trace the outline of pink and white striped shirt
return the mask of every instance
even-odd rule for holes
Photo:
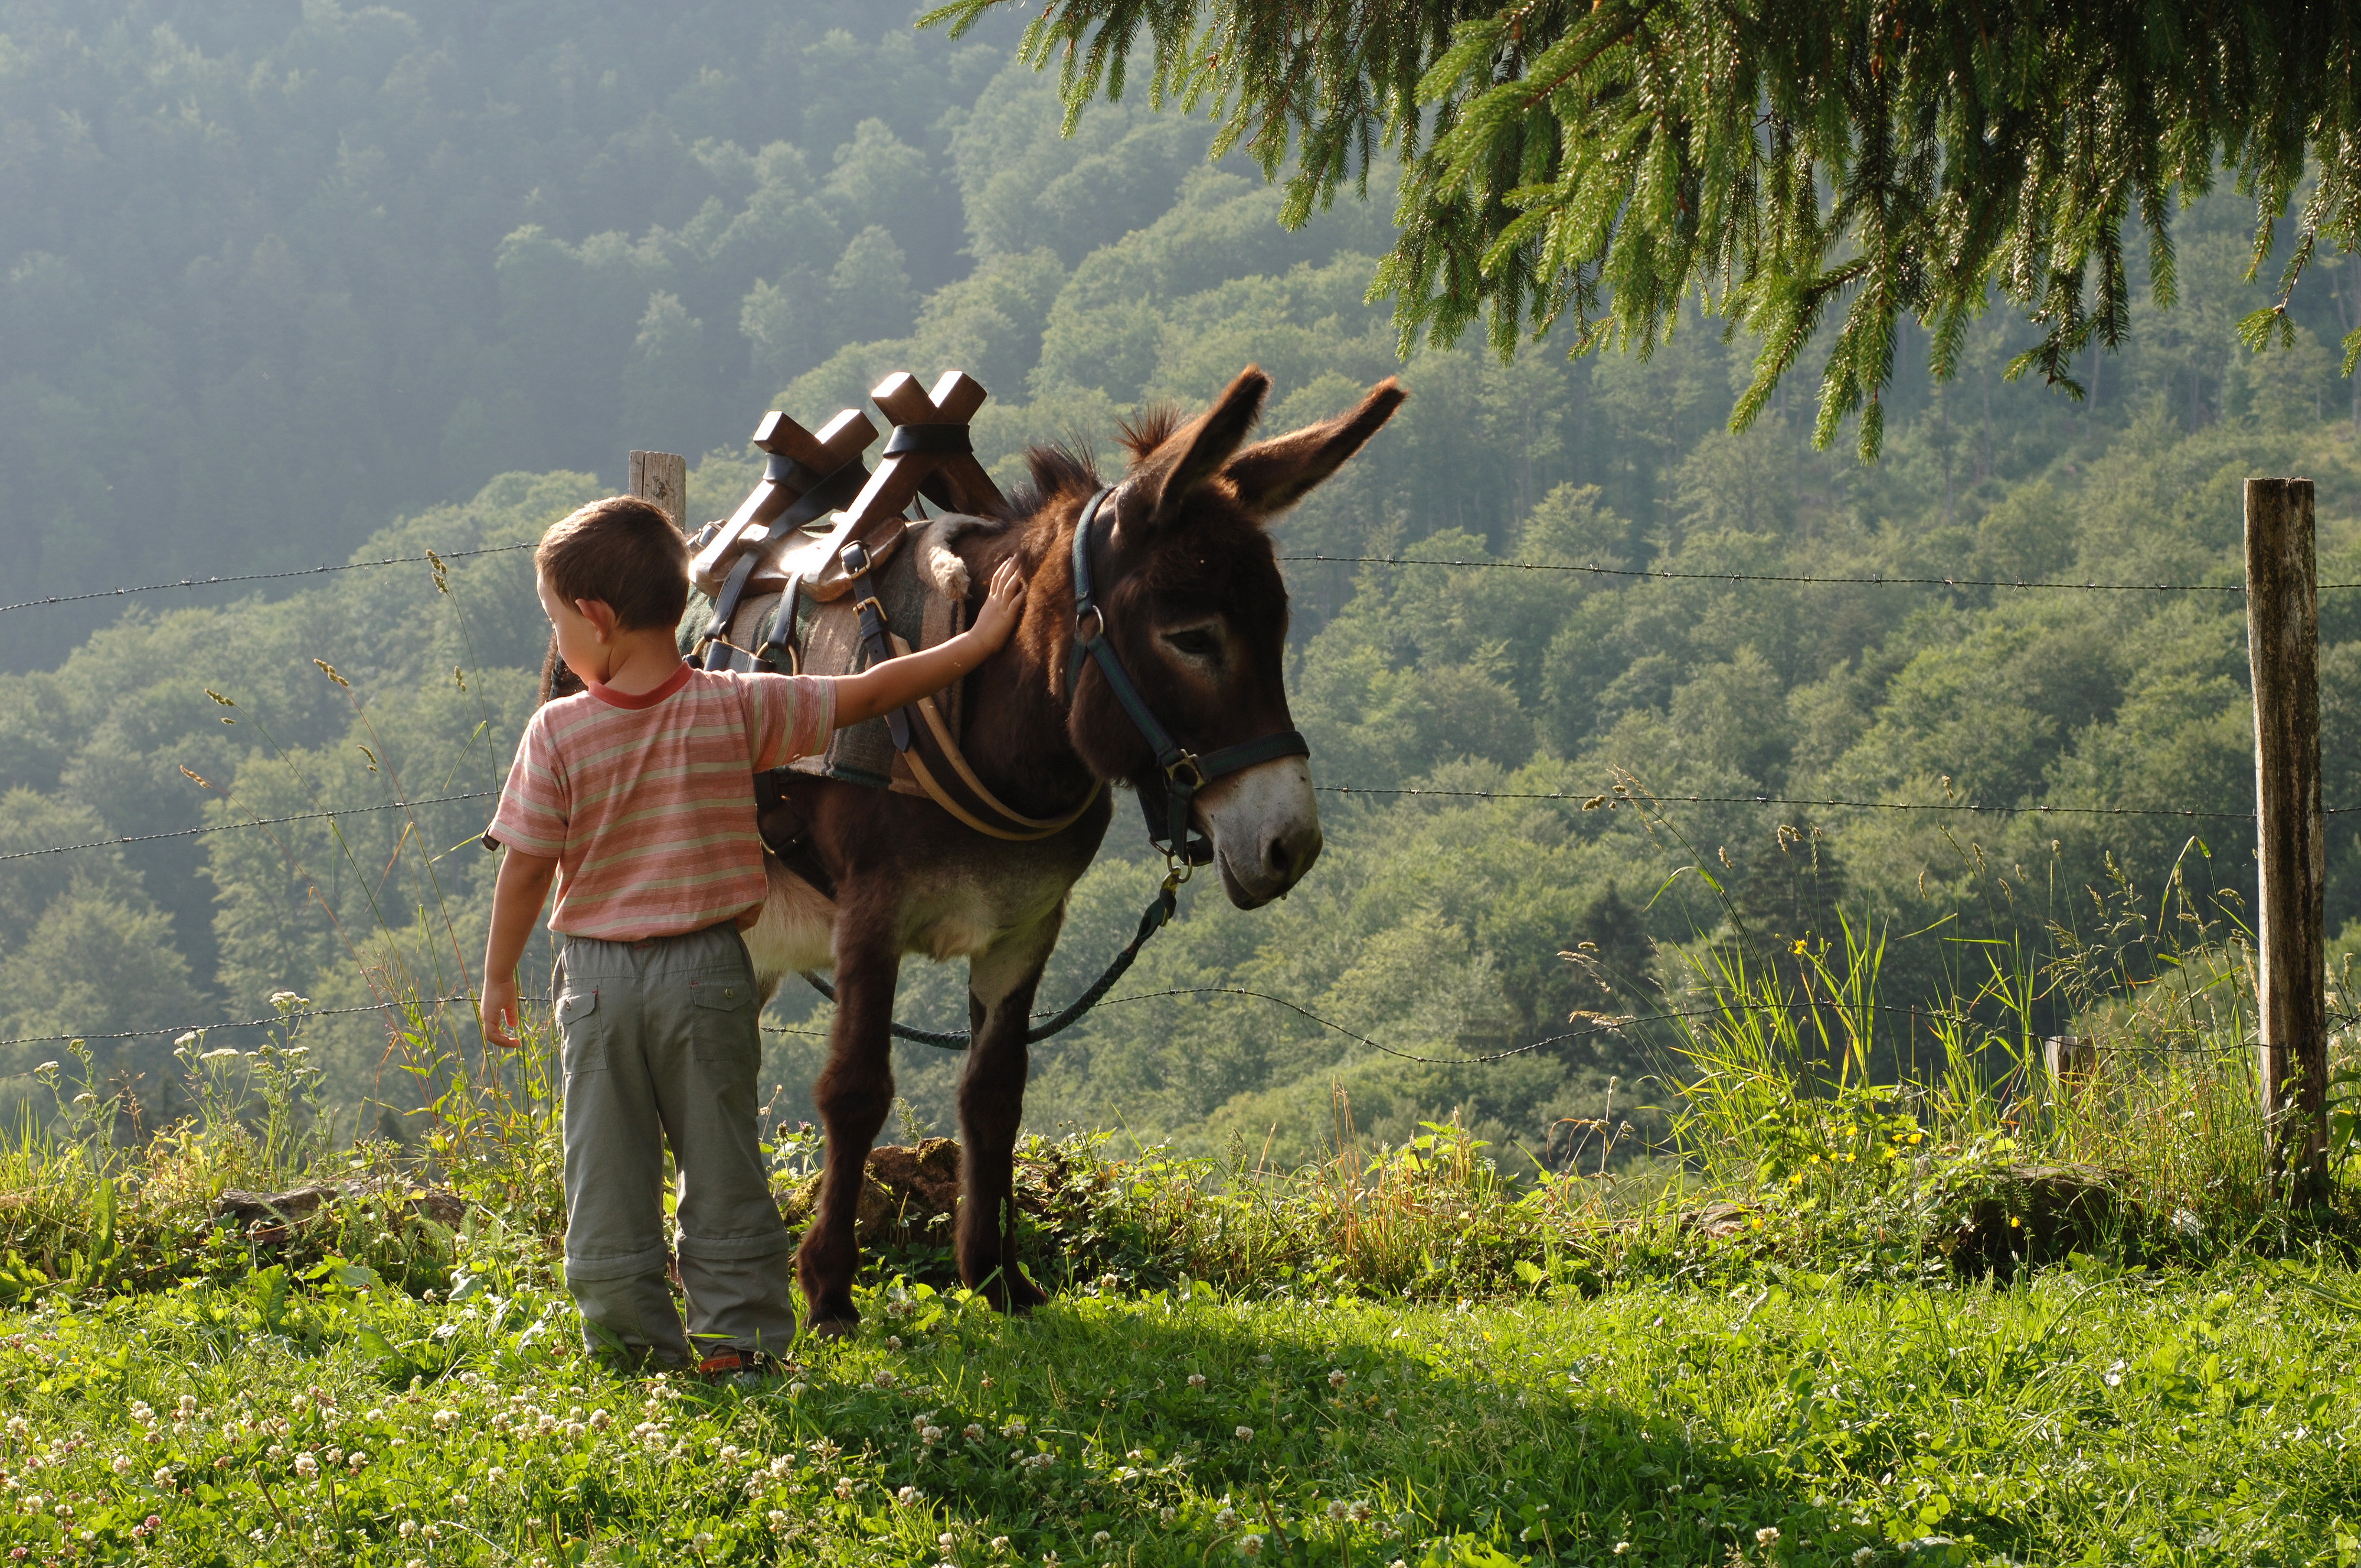
[[[822,750],[834,729],[834,685],[812,677],[703,671],[684,663],[662,686],[632,696],[600,686],[544,705],[528,722],[486,839],[560,862],[550,929],[572,936],[633,941],[697,930],[741,915],[761,904],[766,888],[752,775]]]

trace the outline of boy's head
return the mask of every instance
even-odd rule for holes
[[[685,612],[689,588],[689,554],[685,539],[662,508],[637,497],[614,496],[585,505],[547,530],[533,556],[538,575],[558,604],[570,607],[583,600],[601,602],[613,610],[617,630],[673,629]]]

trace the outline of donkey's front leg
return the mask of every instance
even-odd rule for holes
[[[811,1331],[828,1337],[849,1332],[860,1321],[851,1292],[858,1267],[857,1210],[869,1151],[893,1102],[889,1025],[898,971],[898,951],[890,941],[863,940],[849,910],[838,925],[835,979],[838,1009],[830,1034],[829,1060],[815,1086],[814,1100],[825,1131],[826,1149],[821,1184],[814,1216],[797,1254],[797,1275],[806,1299]]]
[[[971,1046],[958,1094],[961,1131],[961,1199],[955,1238],[961,1279],[1004,1310],[1021,1311],[1048,1300],[1047,1294],[1022,1273],[1016,1256],[1012,1151],[1019,1126],[1028,1067],[1026,1035],[1038,982],[1062,922],[1062,908],[1027,930],[1010,934],[971,961]]]

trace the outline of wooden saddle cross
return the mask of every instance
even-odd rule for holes
[[[862,464],[862,455],[876,440],[876,428],[860,411],[843,410],[815,435],[778,411],[765,415],[754,441],[772,459],[761,482],[697,553],[692,578],[714,598],[714,614],[699,641],[698,655],[707,668],[762,668],[784,651],[791,658],[798,599],[835,600],[893,552],[907,527],[905,514],[920,494],[949,509],[985,512],[1001,505],[1001,494],[973,455],[968,423],[989,396],[983,386],[955,369],[940,376],[930,392],[906,373],[894,374],[872,391],[872,398],[895,428],[873,474]],[[756,650],[737,650],[727,643],[729,627],[748,594],[783,593],[782,603]]]

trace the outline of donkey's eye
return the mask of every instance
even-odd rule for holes
[[[1164,640],[1174,651],[1188,658],[1201,660],[1211,660],[1218,656],[1221,650],[1221,639],[1211,627],[1199,626],[1180,629],[1164,634]]]

